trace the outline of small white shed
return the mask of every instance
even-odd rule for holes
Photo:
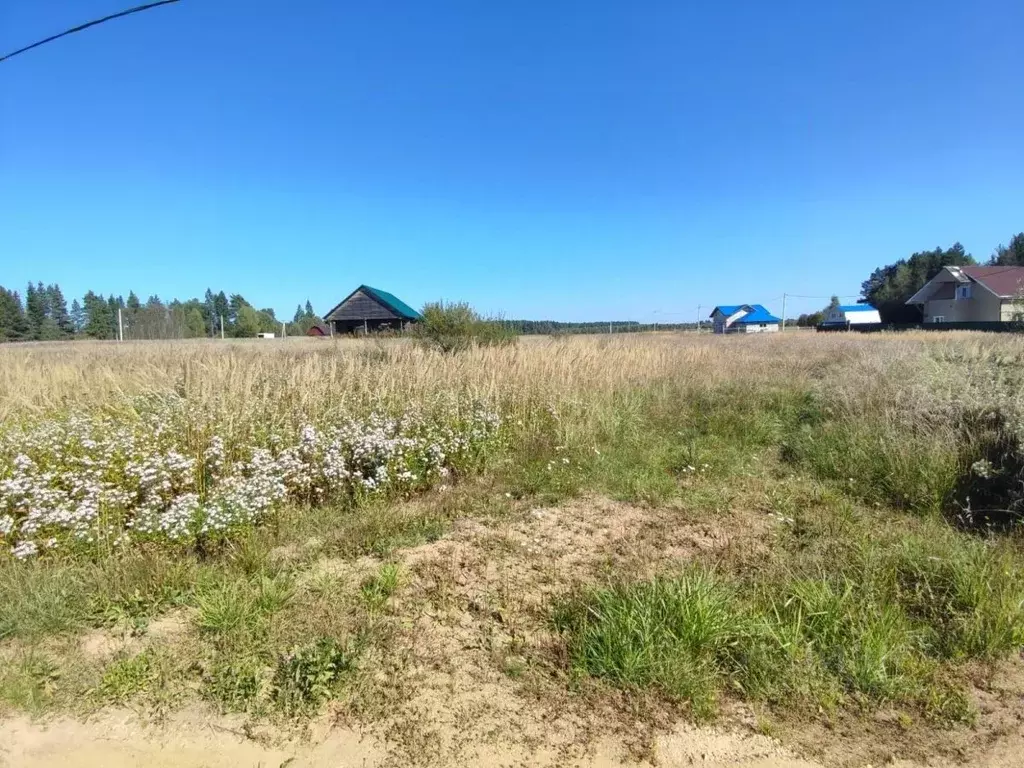
[[[831,308],[827,313],[822,325],[841,325],[846,326],[877,323],[881,323],[880,315],[877,309],[867,304],[857,304],[853,305],[842,305]]]

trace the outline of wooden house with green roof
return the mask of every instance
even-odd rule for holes
[[[324,317],[325,322],[334,334],[363,333],[388,329],[402,331],[409,324],[420,320],[422,315],[392,294],[366,285],[361,285],[327,313]]]

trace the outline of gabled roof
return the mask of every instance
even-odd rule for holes
[[[937,297],[935,293],[934,283],[955,283],[962,284],[975,283],[1002,299],[1013,298],[1024,293],[1024,266],[946,266],[905,303],[910,304],[922,304]]]
[[[777,323],[781,322],[780,318],[773,315],[764,307],[755,303],[754,305],[747,305],[753,310],[739,319],[734,323],[741,324],[768,323]]]
[[[720,305],[715,307],[710,316],[714,316],[715,312],[720,312],[727,317],[729,317],[744,309],[752,310],[754,308],[750,305]]]
[[[851,312],[878,311],[876,308],[868,304],[857,304],[853,305],[841,305],[836,308],[844,313]]]
[[[734,324],[777,323],[781,322],[780,318],[773,316],[764,306],[757,304],[745,304],[741,305],[717,305],[711,314],[712,318],[717,311],[726,317],[730,317],[742,311],[746,314],[734,321]]]
[[[1001,298],[1012,298],[1024,292],[1024,266],[966,266],[960,268],[962,273],[983,286]]]
[[[394,314],[406,320],[420,320],[422,315],[392,294],[363,284],[353,291],[324,315],[324,319],[328,318],[351,298],[361,291],[385,307]]]

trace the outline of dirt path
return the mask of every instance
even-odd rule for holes
[[[144,768],[279,768],[367,768],[394,764],[387,750],[373,740],[346,729],[333,728],[303,743],[293,742],[265,747],[238,731],[238,723],[217,718],[204,719],[195,714],[178,716],[158,730],[145,725],[130,713],[111,713],[90,722],[61,719],[36,724],[20,717],[0,724],[0,766],[7,768]],[[814,768],[817,764],[798,760],[767,738],[709,729],[682,729],[659,740],[656,750],[660,766],[738,766],[766,768]],[[529,755],[505,748],[483,747],[470,763],[450,762],[446,765],[504,766],[555,765],[608,768],[637,764],[624,757],[622,745],[610,740],[595,743],[591,754],[564,762],[555,752],[539,750]]]

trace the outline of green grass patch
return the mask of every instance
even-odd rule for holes
[[[726,673],[730,649],[738,644],[745,631],[744,618],[729,587],[709,573],[697,571],[677,579],[661,579],[594,590],[562,606],[555,618],[556,625],[569,635],[570,654],[576,670],[632,687],[656,686],[671,696],[689,701],[698,717],[712,714],[722,676]]]
[[[62,674],[59,665],[47,656],[35,650],[28,650],[19,653],[11,660],[6,660],[0,672],[0,702],[11,708],[27,711],[36,714],[46,709],[53,700],[61,683]]]
[[[111,702],[122,703],[148,690],[157,677],[157,671],[152,650],[147,650],[135,655],[117,659],[107,666],[103,674],[99,690],[102,697]]]
[[[616,583],[570,596],[555,609],[554,624],[563,633],[573,670],[631,689],[652,689],[689,704],[699,718],[714,713],[716,699],[727,692],[780,707],[830,710],[840,707],[871,709],[885,705],[912,708],[935,720],[969,720],[974,716],[958,670],[964,661],[1002,659],[1024,646],[1024,581],[1021,557],[1009,541],[979,540],[934,519],[916,522],[840,507],[802,510],[782,523],[772,553],[746,565],[741,561],[714,572],[703,570],[637,583]]]
[[[382,609],[390,598],[397,590],[400,584],[401,574],[400,566],[396,563],[385,563],[379,568],[377,573],[364,580],[361,586],[360,595],[365,606],[372,611],[378,611]]]

